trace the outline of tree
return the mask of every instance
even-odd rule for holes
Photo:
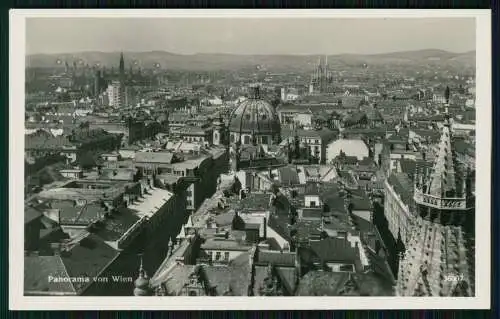
[[[84,169],[89,169],[94,167],[97,165],[96,156],[92,151],[87,151],[79,156],[77,161],[81,168]]]

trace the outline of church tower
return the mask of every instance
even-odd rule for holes
[[[148,277],[146,272],[143,268],[143,266],[142,255],[141,258],[139,271],[139,275],[134,283],[135,287],[134,292],[134,296],[149,296],[150,294],[149,277]]]
[[[405,244],[406,250],[401,256],[398,274],[397,292],[399,296],[474,296],[474,245],[475,199],[472,189],[473,175],[469,169],[457,163],[453,146],[451,124],[448,112],[449,88],[445,94],[446,102],[445,120],[432,169],[417,168],[414,181],[414,195],[415,209],[409,232],[410,236]]]
[[[125,66],[123,52],[120,54],[119,71],[120,81],[123,81],[125,78]]]
[[[213,142],[214,145],[226,145],[227,141],[226,126],[222,118],[220,118],[214,121]]]
[[[331,81],[331,76],[328,64],[328,56],[325,56],[323,61],[320,56],[317,67],[312,76],[311,82],[309,86],[309,93],[313,93],[315,91],[322,93],[328,93],[329,89],[329,85]]]

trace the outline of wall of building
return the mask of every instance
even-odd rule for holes
[[[288,251],[290,248],[290,243],[280,235],[271,227],[270,227],[266,225],[266,228],[267,238],[271,238],[275,239],[278,244],[283,251]]]
[[[409,225],[411,217],[411,213],[407,204],[403,203],[400,197],[394,190],[388,181],[386,180],[384,184],[384,191],[385,195],[384,206],[384,214],[388,223],[388,227],[394,239],[398,239],[398,233],[400,233],[403,243],[405,243],[408,235]]]
[[[241,255],[245,253],[245,251],[226,250],[222,249],[215,250],[209,249],[211,250],[204,250],[207,255],[211,257],[213,262],[225,262],[223,263],[229,262],[233,260]]]

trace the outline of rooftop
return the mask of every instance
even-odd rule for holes
[[[387,182],[406,205],[409,205],[413,200],[413,183],[409,178],[407,174],[401,173],[393,173],[388,177]]]
[[[69,200],[73,201],[79,199],[84,199],[87,203],[104,199],[113,199],[115,198],[125,191],[126,186],[133,186],[133,183],[115,181],[93,180],[75,180],[66,182],[62,186],[42,191],[38,195],[41,199],[58,200]]]
[[[239,242],[233,239],[213,238],[209,238],[201,245],[201,249],[206,250],[228,250],[243,251],[247,251],[252,247],[250,246],[249,246],[243,242]]]
[[[173,158],[174,154],[169,152],[137,152],[135,155],[135,162],[144,163],[157,163],[168,164],[172,163]]]
[[[60,256],[29,256],[25,257],[25,278],[24,282],[25,292],[30,293],[54,293],[80,294],[92,283],[92,279],[103,271],[119,253],[106,244],[95,235],[89,234],[71,247],[68,251],[63,251]],[[68,283],[60,283],[50,278],[50,275],[57,277],[79,279],[83,279]]]
[[[301,280],[298,286],[296,295],[301,296],[393,296],[394,292],[392,286],[385,280],[373,273],[361,274],[355,274],[349,275],[348,273],[334,272],[313,271],[306,274]]]

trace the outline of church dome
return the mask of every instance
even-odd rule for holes
[[[143,268],[142,262],[141,258],[141,263],[139,271],[139,275],[137,279],[135,280],[134,284],[135,288],[134,291],[134,295],[139,296],[143,296],[148,295],[149,291],[149,282],[150,284],[147,274]]]
[[[149,286],[149,280],[143,276],[142,275],[140,276],[135,281],[135,286],[137,289],[146,290]]]
[[[249,144],[249,142],[253,137],[259,139],[259,137],[266,136],[262,141],[258,141],[259,144],[270,144],[271,140],[275,140],[279,139],[280,133],[280,122],[276,111],[269,103],[259,98],[259,88],[254,88],[253,96],[250,98],[240,103],[238,107],[231,113],[229,120],[229,129],[231,136],[231,142],[236,142],[239,138],[242,144]]]

